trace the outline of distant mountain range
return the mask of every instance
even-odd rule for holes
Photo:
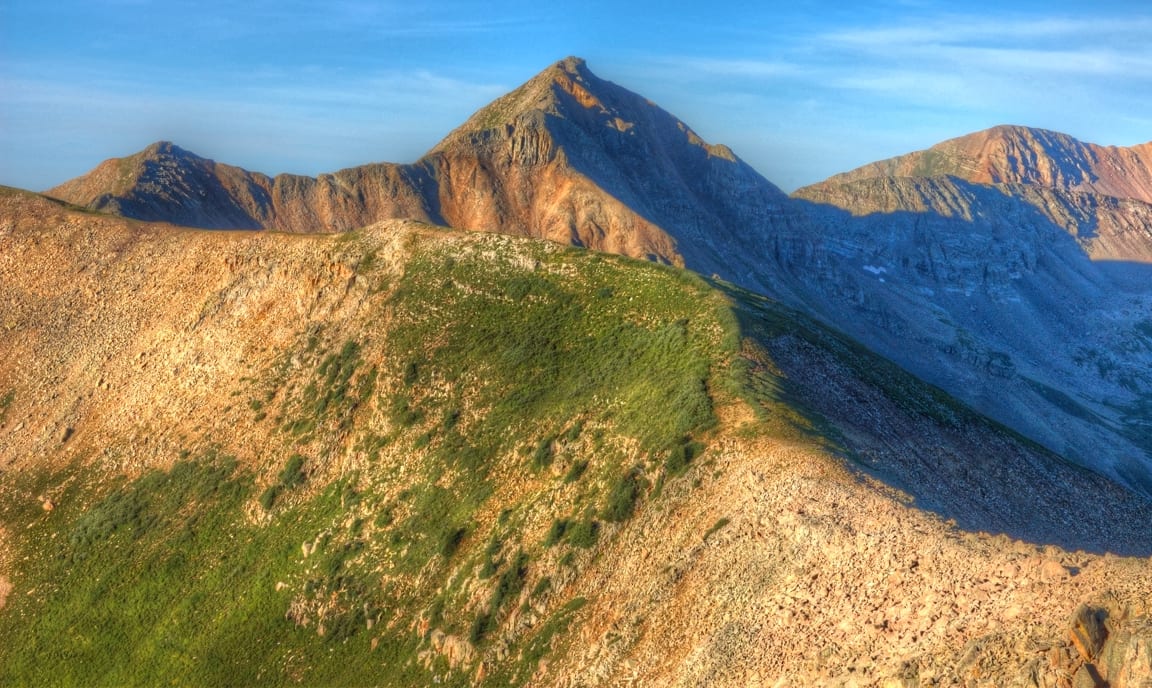
[[[206,160],[165,141],[132,156],[106,161],[92,172],[47,191],[49,195],[95,210],[105,210],[129,217],[204,228],[261,228],[289,232],[344,231],[389,218],[410,218],[458,228],[530,236],[669,263],[688,264],[703,272],[725,268],[731,250],[753,251],[763,238],[752,234],[790,210],[787,196],[722,146],[710,146],[683,123],[640,96],[593,75],[582,60],[569,57],[478,112],[414,164],[368,164],[313,178],[290,175],[270,177]]]
[[[996,127],[919,152],[869,165],[797,191],[793,197],[808,203],[813,222],[823,228],[822,245],[811,250],[817,261],[798,260],[795,267],[817,271],[826,289],[806,295],[811,308],[904,366],[1065,456],[1115,475],[1146,495],[1152,494],[1149,465],[1152,438],[1152,206],[1146,201],[1152,194],[1152,145],[1107,149],[1052,132],[1017,127]]]
[[[708,144],[675,117],[568,58],[481,110],[414,164],[370,164],[318,177],[257,175],[160,142],[42,194],[0,189],[0,685],[202,685],[593,686],[1147,686],[1152,678],[1152,232],[1147,146],[1105,149],[1046,131],[1003,126],[843,174],[787,196],[724,147]]]
[[[817,186],[837,185],[864,179],[891,177],[935,177],[950,176],[981,184],[1026,184],[1066,191],[1089,192],[1105,196],[1152,202],[1152,142],[1132,147],[1101,146],[1080,141],[1068,135],[1046,130],[1017,126],[999,126],[946,141],[924,150],[873,163],[832,177]]]
[[[1145,265],[1152,255],[1152,143],[1130,148],[1101,147],[1047,130],[1000,126],[836,176],[787,196],[724,147],[706,143],[687,126],[644,98],[593,75],[582,60],[569,57],[478,112],[413,165],[369,164],[314,178],[282,175],[273,178],[207,160],[163,142],[131,157],[106,161],[90,173],[46,192],[86,208],[204,228],[260,228],[291,232],[342,231],[387,218],[410,218],[459,228],[535,237],[689,267],[770,294],[850,334],[908,369],[1059,453],[1152,497],[1152,294]]]

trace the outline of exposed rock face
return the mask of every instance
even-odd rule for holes
[[[929,149],[870,164],[832,177],[814,186],[836,185],[875,177],[925,177],[952,176],[982,184],[1029,184],[1067,191],[1084,191],[1108,196],[1152,202],[1152,142],[1130,147],[1103,146],[1082,142],[1068,135],[1041,129],[1016,126],[1000,126],[936,144]]]
[[[410,165],[378,164],[353,168],[316,178],[282,175],[272,178],[198,157],[167,143],[156,144],[132,157],[106,161],[89,174],[51,189],[48,194],[75,204],[135,218],[206,228],[262,228],[293,232],[342,231],[390,218],[410,218],[459,228],[537,237],[746,279],[756,261],[739,259],[756,248],[773,225],[794,217],[787,196],[724,147],[707,144],[687,126],[646,99],[593,75],[582,60],[568,57],[480,111],[417,162]]]
[[[1069,637],[1075,652],[1061,655],[1063,674],[1071,677],[1071,686],[1143,687],[1152,684],[1152,619],[1145,615],[1133,617],[1129,609],[1114,602],[1109,605],[1097,607],[1082,604],[1072,616],[1069,631]]]
[[[419,190],[424,182],[417,168],[385,164],[363,166],[316,178],[282,174],[274,178],[203,158],[167,142],[159,142],[132,156],[105,161],[88,174],[51,189],[47,194],[95,210],[106,211],[141,220],[169,222],[183,226],[216,229],[267,229],[296,232],[311,231],[343,231],[366,225],[380,218],[399,217],[427,220],[433,216]]]
[[[1015,215],[1029,211],[1075,237],[1083,251],[1094,260],[1152,262],[1152,203],[1138,196],[1130,197],[1031,182],[1026,179],[1001,182],[985,182],[956,175],[940,176],[921,176],[898,174],[883,176],[867,174],[892,161],[850,172],[794,192],[796,198],[839,207],[856,216],[901,213],[932,214],[971,222],[996,221],[995,211],[1002,211],[1018,203],[1026,207],[1008,211]],[[1008,199],[995,208],[979,205],[970,192],[973,184],[996,189]],[[896,172],[916,171],[899,167]]]
[[[260,227],[292,232],[341,231],[386,218],[412,218],[461,228],[530,236],[689,267],[777,297],[849,333],[905,367],[1051,449],[1152,497],[1152,300],[1145,263],[1152,259],[1152,144],[1123,149],[1094,146],[1054,132],[1003,126],[841,175],[800,191],[791,200],[723,147],[706,144],[683,123],[634,93],[594,76],[580,59],[568,58],[481,110],[413,165],[366,165],[317,178],[255,175],[160,145],[131,158],[105,163],[90,174],[50,192],[71,202],[135,217],[206,227]]]
[[[1152,684],[1152,618],[1144,616],[1133,619],[1122,619],[1109,629],[1109,635],[1096,662],[1100,676],[1104,680],[1113,688],[1144,688]]]
[[[1152,321],[1152,294],[1147,287],[1152,249],[1152,206],[1142,201],[1031,183],[975,183],[954,177],[867,176],[874,173],[924,171],[902,158],[899,163],[883,163],[796,192],[823,233],[778,239],[779,264],[803,290],[802,274],[814,278],[801,298],[805,306],[902,365],[1052,449],[1087,466],[1110,473],[1146,495],[1152,495],[1148,400],[1152,399],[1152,344],[1143,331]]]
[[[741,262],[731,258],[757,248],[772,226],[793,216],[786,196],[723,146],[708,145],[684,124],[646,99],[593,75],[581,60],[569,58],[482,110],[438,145],[424,160],[441,182],[441,206],[445,220],[452,226],[495,229],[689,266],[698,271],[738,275]]]

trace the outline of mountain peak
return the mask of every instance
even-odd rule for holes
[[[569,56],[554,64],[551,69],[562,71],[571,75],[580,75],[587,72],[587,66],[586,62],[583,58],[575,56]]]
[[[1109,196],[1152,202],[1152,144],[1129,147],[1105,146],[1083,142],[1067,134],[1041,128],[1003,124],[941,142],[926,149],[869,164],[829,178],[813,187],[833,186],[865,179],[887,177],[927,177],[952,176],[977,184],[1019,184],[1039,186],[1068,191],[1086,191]]]
[[[137,218],[212,228],[272,228],[289,231],[340,231],[390,217],[406,217],[464,228],[529,235],[691,267],[707,273],[727,273],[712,245],[742,245],[741,255],[757,255],[762,227],[783,212],[787,197],[724,146],[707,143],[687,125],[646,98],[594,74],[583,59],[573,56],[554,62],[519,87],[479,110],[413,165],[372,164],[313,179],[287,175],[270,178],[198,157],[167,141],[158,141],[136,155],[105,163],[94,172],[53,189],[50,194],[76,204]]]
[[[660,130],[661,144],[675,147],[683,143],[705,151],[708,156],[735,163],[740,161],[727,146],[707,143],[685,124],[644,97],[594,74],[582,58],[570,56],[551,65],[517,88],[481,109],[439,143],[430,153],[456,148],[474,146],[486,139],[491,131],[523,124],[530,128],[547,116],[568,121],[587,133],[611,130],[618,134],[639,135],[635,128]]]
[[[163,140],[152,143],[132,157],[152,158],[163,157],[170,157],[179,159],[200,160],[204,160],[204,158],[178,146],[170,141]]]
[[[513,124],[523,118],[535,118],[543,114],[565,117],[574,114],[573,102],[586,110],[605,112],[609,109],[604,102],[609,90],[625,90],[601,79],[591,72],[583,58],[570,56],[551,65],[517,88],[480,109],[436,146],[433,151],[449,148],[460,144],[473,145],[477,134]]]

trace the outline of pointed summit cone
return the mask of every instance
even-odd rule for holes
[[[787,197],[724,146],[708,144],[687,125],[643,97],[594,75],[580,58],[559,61],[507,95],[482,108],[435,147],[423,161],[440,181],[440,205],[444,218],[454,226],[523,234],[691,267],[698,271],[728,273],[742,257],[762,250],[766,231],[775,218],[786,213]]]
[[[290,174],[271,178],[195,156],[168,143],[157,144],[134,156],[107,161],[91,173],[52,189],[49,194],[75,204],[145,220],[157,220],[203,228],[262,228],[293,232],[344,231],[389,218],[410,218],[465,229],[529,236],[688,267],[705,274],[714,273],[752,287],[762,287],[759,267],[782,228],[796,220],[789,198],[724,146],[708,144],[687,125],[642,96],[595,76],[582,59],[571,57],[554,64],[518,88],[478,111],[413,165],[370,164],[312,178]]]

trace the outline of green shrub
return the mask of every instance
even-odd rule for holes
[[[428,630],[425,639],[431,634],[432,630],[440,626],[444,620],[445,600],[442,596],[436,598],[427,610],[425,617],[428,621]]]
[[[483,580],[490,578],[496,573],[498,566],[496,559],[503,545],[502,541],[494,534],[485,549],[484,556],[484,561],[479,574],[479,578]]]
[[[420,422],[424,416],[423,412],[418,409],[412,408],[407,397],[402,396],[398,396],[393,398],[391,406],[391,415],[392,419],[398,426],[406,428],[414,425]]]
[[[565,475],[563,481],[566,483],[572,483],[580,479],[588,467],[588,461],[584,460],[578,460],[573,462],[567,473]]]
[[[705,533],[702,540],[708,540],[710,536],[714,534],[726,526],[730,523],[730,519],[726,517],[722,517],[715,522]]]
[[[271,485],[264,490],[259,499],[259,502],[263,509],[267,511],[272,509],[275,502],[279,495],[280,487],[279,485]]]
[[[543,543],[545,547],[551,547],[562,540],[569,526],[569,522],[565,519],[557,519],[553,521],[549,530],[547,533]]]
[[[456,552],[467,533],[467,529],[463,527],[449,529],[443,534],[441,540],[440,553],[445,559],[449,558]]]
[[[522,588],[527,571],[528,558],[526,553],[521,550],[516,553],[510,565],[501,575],[490,597],[489,608],[495,615],[505,602],[519,593]]]
[[[619,478],[613,485],[608,495],[606,503],[602,511],[602,517],[608,522],[622,522],[628,520],[634,512],[636,503],[640,496],[642,488],[643,477],[638,467],[634,467]]]
[[[481,642],[488,631],[492,620],[492,614],[487,611],[478,614],[475,618],[471,626],[469,634],[469,640],[474,646]]]
[[[495,622],[496,617],[504,603],[518,594],[523,586],[527,571],[528,556],[522,551],[518,551],[511,564],[501,575],[491,593],[487,609],[475,618],[469,632],[469,639],[474,645],[482,641]]]
[[[533,598],[537,598],[546,593],[551,589],[551,581],[550,577],[546,576],[540,579],[533,589],[531,595]]]
[[[583,430],[583,421],[578,421],[570,426],[564,433],[563,438],[565,442],[572,443],[578,439]]]
[[[14,400],[15,394],[14,390],[10,390],[2,396],[0,396],[0,421],[3,421],[8,409]]]
[[[664,465],[667,472],[672,475],[681,475],[687,468],[693,459],[697,457],[703,449],[703,445],[695,442],[686,440],[673,446],[665,460]]]
[[[282,486],[289,489],[302,484],[305,480],[306,476],[303,470],[305,459],[301,454],[293,454],[288,460],[285,466],[279,475],[279,481]]]
[[[532,456],[532,466],[537,469],[542,469],[551,465],[553,458],[553,438],[549,437],[540,440],[537,444]]]
[[[415,361],[410,361],[405,367],[403,377],[403,382],[405,386],[409,387],[416,383],[419,378],[419,364]]]
[[[592,547],[595,543],[597,539],[599,531],[599,523],[591,519],[583,519],[574,523],[567,529],[568,541],[572,546],[584,549]]]

